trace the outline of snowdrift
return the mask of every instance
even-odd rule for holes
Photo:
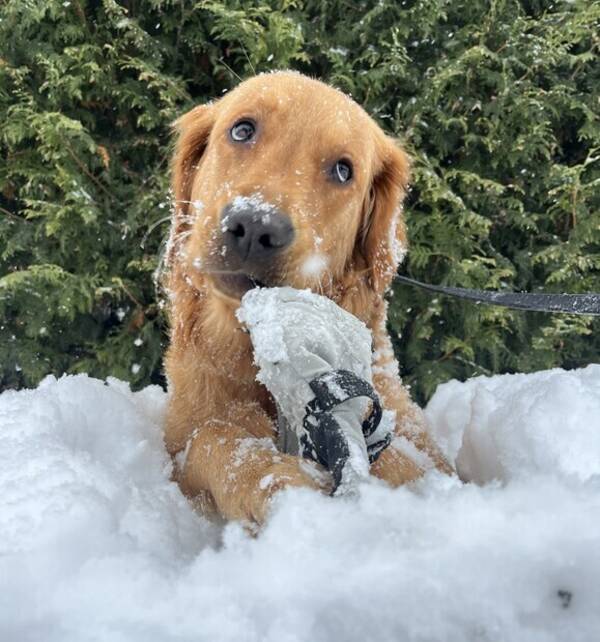
[[[254,540],[235,524],[218,528],[194,513],[169,478],[170,464],[160,438],[167,395],[155,386],[133,394],[125,384],[111,378],[105,383],[82,375],[47,379],[35,390],[3,393],[0,397],[0,639],[4,642],[92,640],[131,641],[305,641],[430,640],[434,641],[600,640],[600,365],[578,370],[483,378],[441,385],[427,410],[435,435],[468,484],[432,472],[412,488],[389,489],[374,480],[364,486],[357,500],[333,499],[302,490],[281,494],[267,528]]]

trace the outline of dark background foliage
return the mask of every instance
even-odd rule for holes
[[[166,340],[164,316],[153,278],[168,229],[170,122],[192,105],[218,96],[252,73],[291,67],[323,79],[351,94],[391,133],[400,136],[414,160],[414,183],[406,209],[412,247],[404,272],[431,282],[489,289],[600,292],[600,64],[600,3],[591,1],[485,0],[390,0],[351,2],[345,0],[105,1],[4,0],[0,14],[0,387],[34,386],[46,373],[80,372],[129,379],[135,387],[162,381],[161,356]],[[423,401],[441,381],[481,374],[579,366],[599,359],[600,323],[589,318],[525,313],[468,304],[397,286],[392,295],[390,324],[403,375]]]

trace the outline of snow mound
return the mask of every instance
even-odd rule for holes
[[[237,524],[216,528],[194,513],[169,477],[171,468],[160,437],[167,394],[155,386],[133,394],[126,384],[112,379],[106,383],[80,375],[46,380],[35,390],[0,394],[0,638],[4,642],[114,640],[154,642],[175,640],[256,642],[405,640],[434,641],[596,640],[600,635],[600,542],[599,407],[600,365],[583,369],[480,379],[441,386],[427,409],[435,432],[452,458],[458,457],[462,474],[483,481],[498,479],[481,487],[432,472],[412,487],[393,490],[374,480],[362,487],[358,498],[343,500],[301,490],[280,494],[269,524],[257,539],[250,538]]]
[[[547,474],[584,480],[600,475],[600,365],[591,365],[582,370],[568,371],[557,369],[531,374],[521,374],[474,378],[464,383],[453,381],[440,385],[426,410],[432,429],[432,433],[450,460],[455,461],[462,479],[483,483],[497,479],[502,481],[539,474]]]

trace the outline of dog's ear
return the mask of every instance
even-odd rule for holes
[[[172,182],[172,190],[174,201],[170,246],[167,259],[167,264],[171,264],[176,251],[176,247],[186,231],[190,229],[192,220],[190,203],[192,187],[196,168],[206,148],[215,120],[215,104],[199,105],[175,121],[172,126],[177,135],[171,168]]]
[[[369,271],[369,285],[379,293],[383,293],[391,281],[404,254],[407,244],[406,228],[402,217],[401,208],[410,177],[410,163],[407,155],[392,139],[385,136],[379,146],[379,165],[376,169],[366,201],[363,214],[363,222],[359,240],[359,250]]]

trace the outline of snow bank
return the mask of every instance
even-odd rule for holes
[[[600,405],[600,365],[573,372],[554,371],[441,385],[427,411],[448,453],[458,457],[462,474],[483,481],[498,479],[481,487],[431,473],[414,487],[391,490],[373,480],[355,500],[334,499],[299,490],[280,495],[272,519],[260,537],[252,540],[234,523],[220,529],[194,514],[169,477],[171,465],[163,449],[160,431],[167,396],[155,386],[134,394],[123,383],[110,379],[108,384],[83,376],[46,379],[37,390],[0,395],[0,641],[89,641],[306,641],[427,640],[437,641],[596,640],[600,635]]]
[[[464,383],[453,381],[440,386],[426,409],[434,437],[457,467],[462,478],[484,484],[497,478],[502,481],[539,474],[547,474],[584,481],[600,476],[600,365],[591,365],[582,370],[568,371],[557,369],[536,373],[474,378]]]

